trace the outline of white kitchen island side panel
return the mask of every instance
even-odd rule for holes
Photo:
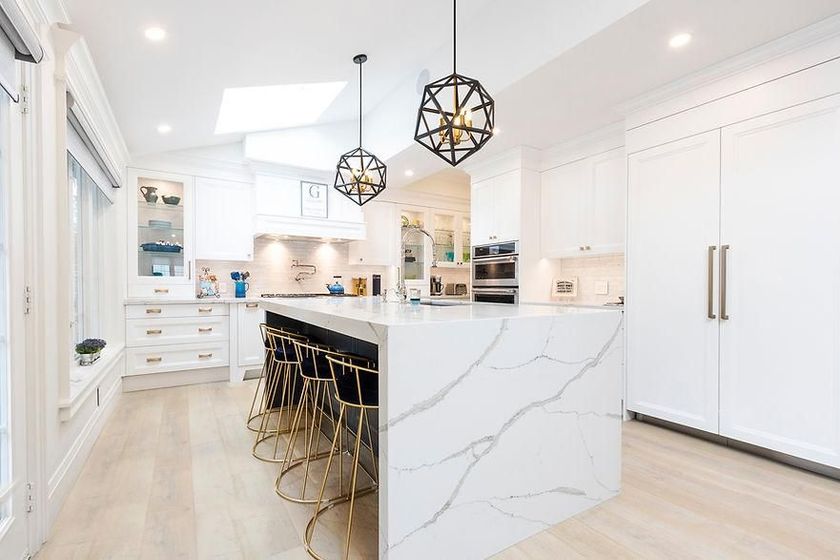
[[[461,323],[441,323],[389,328],[384,343],[387,374],[381,380],[380,440],[381,473],[380,502],[380,557],[395,560],[423,558],[484,559],[530,536],[615,496],[620,490],[622,362],[621,313],[617,311],[584,315],[559,315],[534,318],[507,318]]]

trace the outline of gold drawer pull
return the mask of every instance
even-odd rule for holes
[[[199,307],[198,310],[199,313],[208,313],[213,311],[213,308],[211,307]]]
[[[167,294],[169,293],[169,289],[167,288],[155,288],[153,293]]]
[[[147,308],[146,310],[146,314],[159,314],[163,311],[159,308]]]
[[[162,357],[147,357],[146,360],[147,363],[155,363],[160,362],[162,361]]]
[[[146,332],[147,335],[158,335],[162,333],[162,330],[160,329],[150,329],[146,330]]]
[[[212,332],[212,327],[209,327],[205,328],[198,328],[198,332],[203,333]]]
[[[258,307],[258,303],[246,303],[246,308],[256,308]]]
[[[198,357],[199,359],[203,359],[210,358],[214,355],[211,353],[208,353],[204,354],[199,354]]]

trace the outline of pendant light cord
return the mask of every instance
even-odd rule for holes
[[[363,93],[362,84],[362,69],[363,63],[359,63],[359,72],[360,76],[359,81],[359,147],[362,148],[362,91]]]
[[[456,72],[457,38],[457,0],[453,0],[453,74],[458,73]]]

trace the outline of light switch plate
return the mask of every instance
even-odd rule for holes
[[[595,291],[596,295],[609,295],[609,284],[607,280],[597,280],[595,283]]]

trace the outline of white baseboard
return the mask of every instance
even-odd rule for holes
[[[123,392],[128,392],[171,387],[212,382],[229,381],[230,374],[228,366],[218,368],[209,368],[197,370],[190,370],[128,376],[123,377],[122,386]]]
[[[64,457],[48,480],[47,511],[47,534],[51,528],[67,496],[75,483],[88,456],[106,421],[113,409],[121,392],[120,373],[119,371],[105,395],[100,395],[100,406],[96,408]],[[121,360],[115,365],[115,369],[123,365]]]

